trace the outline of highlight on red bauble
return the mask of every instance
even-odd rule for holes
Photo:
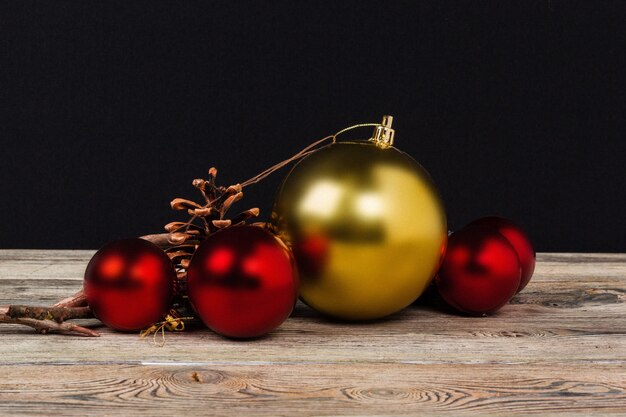
[[[509,219],[493,216],[478,219],[470,223],[468,226],[481,226],[494,228],[508,240],[517,252],[520,262],[522,270],[520,284],[517,290],[518,294],[528,284],[534,272],[536,260],[536,254],[530,239],[525,231]]]
[[[211,235],[198,247],[189,265],[187,282],[189,299],[199,317],[210,329],[224,336],[234,338],[253,338],[267,334],[282,324],[290,315],[297,299],[297,276],[292,255],[290,251],[279,238],[263,228],[255,226],[234,226],[219,231]]]
[[[476,226],[470,226],[454,233],[449,237],[446,255],[435,280],[438,291],[444,300],[452,307],[464,313],[475,315],[491,314],[496,312],[507,303],[515,295],[520,282],[521,274],[521,267],[516,251],[506,238],[492,228]]]
[[[114,241],[101,248],[92,258],[86,268],[84,279],[84,291],[90,307],[98,319],[111,328],[122,331],[134,331],[146,328],[161,320],[171,307],[176,272],[168,256],[157,246],[143,239],[133,238]]]

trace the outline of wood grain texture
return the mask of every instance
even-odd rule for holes
[[[224,339],[206,330],[167,335],[165,347],[158,347],[134,334],[116,333],[104,328],[100,339],[34,334],[31,328],[0,325],[0,415],[207,415],[418,415],[626,415],[626,254],[540,254],[535,276],[527,288],[496,316],[482,318],[457,316],[436,304],[419,303],[385,320],[361,324],[330,322],[299,303],[290,320],[267,337],[246,343]],[[0,304],[34,302],[46,305],[75,291],[81,287],[83,270],[93,251],[8,251],[0,251]]]

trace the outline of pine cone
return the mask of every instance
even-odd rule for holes
[[[186,271],[192,256],[199,244],[203,242],[209,235],[223,228],[244,224],[246,220],[257,217],[259,213],[259,208],[252,208],[239,213],[231,219],[225,219],[226,215],[231,206],[243,198],[242,186],[237,184],[226,187],[216,185],[215,181],[217,174],[217,169],[213,167],[208,171],[208,179],[194,179],[192,185],[199,190],[204,200],[203,204],[181,198],[175,198],[171,203],[172,210],[185,211],[191,216],[187,222],[174,221],[164,226],[167,233],[167,242],[162,242],[165,251],[173,262],[179,275],[179,280],[182,285],[186,277]]]

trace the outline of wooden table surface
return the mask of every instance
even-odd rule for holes
[[[336,323],[325,320],[300,303],[291,318],[272,334],[260,340],[243,342],[224,339],[206,330],[166,335],[164,347],[154,346],[151,340],[140,340],[137,334],[120,334],[101,327],[102,338],[35,334],[31,328],[9,325],[0,325],[0,415],[138,415],[303,415],[452,415],[626,415],[626,254],[539,254],[535,275],[529,286],[496,316],[479,318],[457,316],[434,306],[414,305],[386,320],[363,324]],[[0,252],[0,304],[19,303],[49,304],[80,289],[84,269],[93,251],[22,251],[4,250]]]

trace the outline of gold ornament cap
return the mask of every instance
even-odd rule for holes
[[[389,115],[383,115],[382,121],[380,125],[376,127],[369,141],[373,142],[379,147],[385,149],[390,147],[393,145],[395,133],[395,130],[391,128],[393,120],[393,116]]]

